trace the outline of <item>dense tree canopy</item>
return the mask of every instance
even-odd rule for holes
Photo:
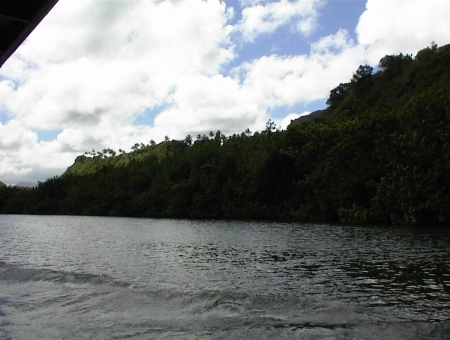
[[[360,66],[349,83],[341,84],[331,91],[326,110],[315,120],[293,121],[286,131],[278,131],[273,122],[269,120],[266,130],[252,134],[248,129],[240,135],[224,136],[219,131],[197,137],[195,141],[190,135],[181,141],[166,139],[163,143],[135,144],[130,153],[106,149],[101,152],[92,151],[78,157],[73,165],[62,176],[49,179],[31,190],[0,185],[0,212],[5,213],[60,214],[231,219],[286,219],[351,223],[440,224],[450,222],[450,115],[450,45],[439,48],[434,44],[413,57],[408,55],[388,56],[381,59],[377,74],[368,66]]]

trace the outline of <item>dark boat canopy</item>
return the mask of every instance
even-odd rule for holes
[[[0,0],[0,68],[4,63],[14,52],[35,28],[59,0]]]

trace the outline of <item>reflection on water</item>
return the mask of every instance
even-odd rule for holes
[[[0,216],[0,280],[0,332],[13,332],[26,338],[26,330],[46,325],[57,317],[65,326],[58,334],[70,337],[65,328],[77,329],[88,324],[100,333],[88,333],[87,338],[117,334],[135,337],[170,337],[173,332],[198,338],[227,333],[231,338],[245,334],[284,337],[296,336],[327,337],[362,336],[363,328],[372,327],[373,334],[388,338],[399,331],[397,322],[417,322],[408,335],[445,332],[450,318],[450,231],[444,229],[422,228],[362,227],[244,222],[209,222],[165,220],[75,217]],[[19,317],[19,312],[35,320],[30,323]],[[391,327],[378,328],[379,322],[397,324]],[[428,323],[422,329],[420,322]]]

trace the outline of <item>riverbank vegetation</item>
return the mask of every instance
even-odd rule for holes
[[[376,73],[370,66],[360,66],[348,83],[340,84],[331,91],[325,110],[292,122],[286,131],[279,131],[271,120],[264,131],[252,133],[248,129],[240,135],[225,136],[219,131],[180,140],[167,139],[160,143],[136,144],[129,153],[107,149],[100,152],[92,151],[78,157],[62,176],[52,178],[31,189],[0,186],[0,213],[96,215],[187,218],[240,219],[273,219],[354,223],[417,224],[446,224],[450,221],[450,45],[439,47],[434,44],[414,56],[401,54],[382,58]]]

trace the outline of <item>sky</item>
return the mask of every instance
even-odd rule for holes
[[[54,8],[11,57],[0,69],[0,181],[12,185],[23,182],[36,183],[62,174],[83,152],[108,148],[129,150],[136,143],[161,142],[166,136],[176,140],[220,130],[225,135],[244,132],[248,127],[252,132],[263,130],[270,118],[283,130],[293,119],[325,107],[331,89],[343,82],[348,82],[360,64],[376,67],[383,55],[413,54],[435,42],[440,46],[450,43],[450,0],[272,0],[60,0]]]

